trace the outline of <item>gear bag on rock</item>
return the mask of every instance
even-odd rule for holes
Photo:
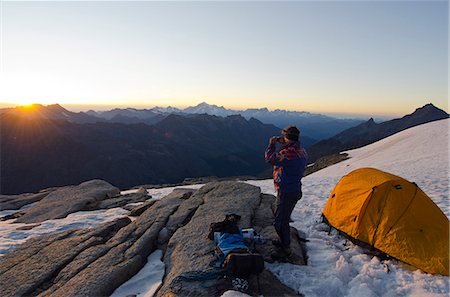
[[[226,257],[222,266],[226,269],[227,275],[242,278],[247,278],[252,275],[261,273],[264,269],[264,260],[262,256],[258,253],[245,252],[243,253],[230,252]]]

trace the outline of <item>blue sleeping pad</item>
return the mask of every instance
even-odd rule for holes
[[[218,240],[218,244],[217,245],[224,255],[224,257],[226,257],[230,251],[237,249],[243,249],[248,250],[248,248],[245,244],[244,242],[244,238],[241,229],[239,234],[221,233]]]

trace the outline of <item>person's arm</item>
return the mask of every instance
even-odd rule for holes
[[[266,162],[276,166],[278,166],[282,165],[282,159],[280,155],[276,152],[276,147],[277,137],[272,137],[270,140],[265,152],[265,158]]]
[[[274,144],[270,143],[269,143],[265,151],[265,160],[268,164],[269,163],[273,164],[273,161],[276,157],[276,151],[275,153],[276,146]]]

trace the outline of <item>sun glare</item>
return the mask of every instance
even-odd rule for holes
[[[29,100],[18,100],[15,102],[17,105],[18,106],[25,107],[29,107],[33,105],[34,102],[33,102]]]
[[[35,106],[35,104],[29,103],[31,104],[21,105],[19,106],[24,109],[29,110],[33,109]]]

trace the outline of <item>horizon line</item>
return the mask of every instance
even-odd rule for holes
[[[223,105],[210,104],[205,101],[202,101],[193,105],[179,105],[171,104],[167,105],[135,104],[104,104],[100,103],[94,104],[70,103],[52,103],[46,104],[40,103],[22,104],[6,102],[0,102],[0,109],[7,108],[14,108],[33,105],[40,105],[45,106],[58,105],[73,112],[86,112],[92,110],[96,112],[100,112],[109,111],[115,109],[132,109],[141,110],[157,108],[170,108],[170,107],[182,110],[192,107],[195,107],[206,102],[207,105],[223,108],[229,111],[238,111],[236,112],[245,111],[251,109],[267,109],[270,113],[278,110],[282,111],[303,113],[318,114],[343,118],[391,118],[391,119],[402,116],[414,112],[415,109],[422,107],[422,106],[416,107],[408,113],[404,114],[396,112],[375,113],[361,112],[324,111],[295,110],[279,108],[273,109],[266,107],[250,107],[237,109],[232,107],[227,107]]]

